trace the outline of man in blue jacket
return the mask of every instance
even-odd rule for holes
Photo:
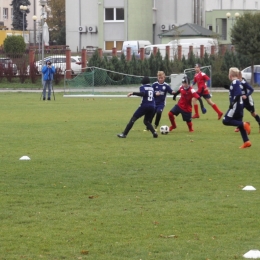
[[[52,87],[53,75],[55,72],[55,67],[52,65],[50,60],[47,60],[46,62],[46,66],[45,64],[42,69],[43,77],[43,100],[47,99],[46,98],[46,89],[48,86],[48,100],[51,100],[51,93]]]

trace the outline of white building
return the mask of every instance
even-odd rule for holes
[[[222,15],[229,11],[242,10],[259,10],[259,0],[140,0],[66,0],[66,44],[69,45],[72,51],[76,51],[89,46],[96,46],[106,50],[110,50],[115,46],[119,51],[124,40],[148,40],[153,43],[162,43],[158,35],[164,31],[186,23],[194,23],[217,32],[217,26],[215,21],[206,21],[206,11],[216,11],[223,10],[221,19],[228,19]],[[223,29],[229,30],[227,27]]]
[[[13,13],[13,7],[9,5],[12,3],[12,0],[0,0],[0,21],[5,23],[3,24],[10,30],[12,29],[12,25]],[[27,7],[29,8],[30,12],[31,13],[27,14],[27,21],[28,23],[27,30],[33,30],[34,27],[33,22],[32,16],[35,15],[37,16],[38,20],[40,20],[41,12],[41,6],[39,0],[30,0],[31,4],[31,5]]]

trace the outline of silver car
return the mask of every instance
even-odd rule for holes
[[[47,60],[49,60],[56,69],[60,69],[62,75],[66,69],[66,56],[64,55],[54,55],[56,56],[52,56],[46,57],[44,59],[44,66]],[[81,57],[79,56],[71,56],[71,70],[72,74],[77,74],[81,72]],[[37,69],[39,74],[41,74],[42,66],[42,60],[40,60],[35,62],[35,65]],[[27,67],[28,75],[30,71],[30,66]]]
[[[242,75],[242,77],[246,79],[246,81],[249,81],[250,83],[252,73],[251,68],[251,66],[250,66],[246,68],[241,71]],[[260,65],[254,65],[254,73],[260,73]]]
[[[0,67],[4,69],[5,72],[8,68],[10,65],[13,69],[13,75],[16,75],[17,73],[17,65],[13,63],[13,62],[10,58],[4,57],[5,58],[0,58]]]

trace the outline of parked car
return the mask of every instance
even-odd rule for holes
[[[5,72],[7,70],[10,65],[13,69],[13,75],[16,75],[17,73],[17,65],[13,63],[13,61],[9,58],[5,57],[3,58],[4,57],[0,58],[0,68],[3,68]]]
[[[138,58],[140,58],[140,48],[144,48],[146,46],[151,45],[151,42],[147,40],[134,40],[130,41],[125,41],[123,42],[122,51],[126,57],[127,52],[127,48],[130,47],[131,47],[131,55],[133,55],[133,54]]]
[[[44,66],[47,60],[49,60],[56,69],[60,69],[61,70],[61,74],[64,74],[64,72],[66,69],[66,56],[64,55],[56,55],[54,56],[45,57],[44,60]],[[71,56],[71,68],[72,74],[78,74],[80,71],[81,73],[81,64],[82,64],[80,56]],[[39,74],[41,74],[42,66],[42,60],[38,60],[40,61],[35,62],[35,65]],[[29,75],[30,70],[30,66],[28,66],[27,70]]]
[[[244,78],[248,81],[252,80],[251,79],[252,72],[251,70],[251,66],[250,66],[246,68],[241,71],[242,75],[243,79]],[[260,65],[254,65],[254,74],[255,72],[260,73]]]

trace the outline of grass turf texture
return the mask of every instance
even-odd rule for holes
[[[1,200],[0,223],[0,259],[85,259],[102,260],[143,259],[183,260],[244,259],[242,255],[252,249],[259,249],[259,191],[260,187],[258,153],[260,136],[257,123],[245,110],[245,120],[251,122],[252,130],[250,137],[253,147],[246,149],[237,149],[243,143],[240,134],[234,132],[234,127],[227,127],[217,120],[217,114],[205,103],[208,112],[199,119],[193,120],[195,132],[189,133],[186,125],[179,116],[177,120],[177,129],[167,135],[161,135],[155,140],[149,132],[143,132],[144,127],[142,120],[138,120],[126,139],[120,139],[115,136],[122,131],[140,102],[140,98],[63,98],[61,93],[56,93],[56,101],[39,101],[40,93],[2,93],[0,97],[1,109],[1,175],[0,184]],[[228,106],[228,93],[214,93],[213,99],[224,112]],[[161,120],[161,125],[170,125],[166,114],[176,102],[167,98],[167,104]],[[254,93],[256,108],[260,110],[260,93]],[[253,185],[257,191],[241,191],[245,185]],[[24,155],[30,156],[31,161],[20,161],[19,158]]]

